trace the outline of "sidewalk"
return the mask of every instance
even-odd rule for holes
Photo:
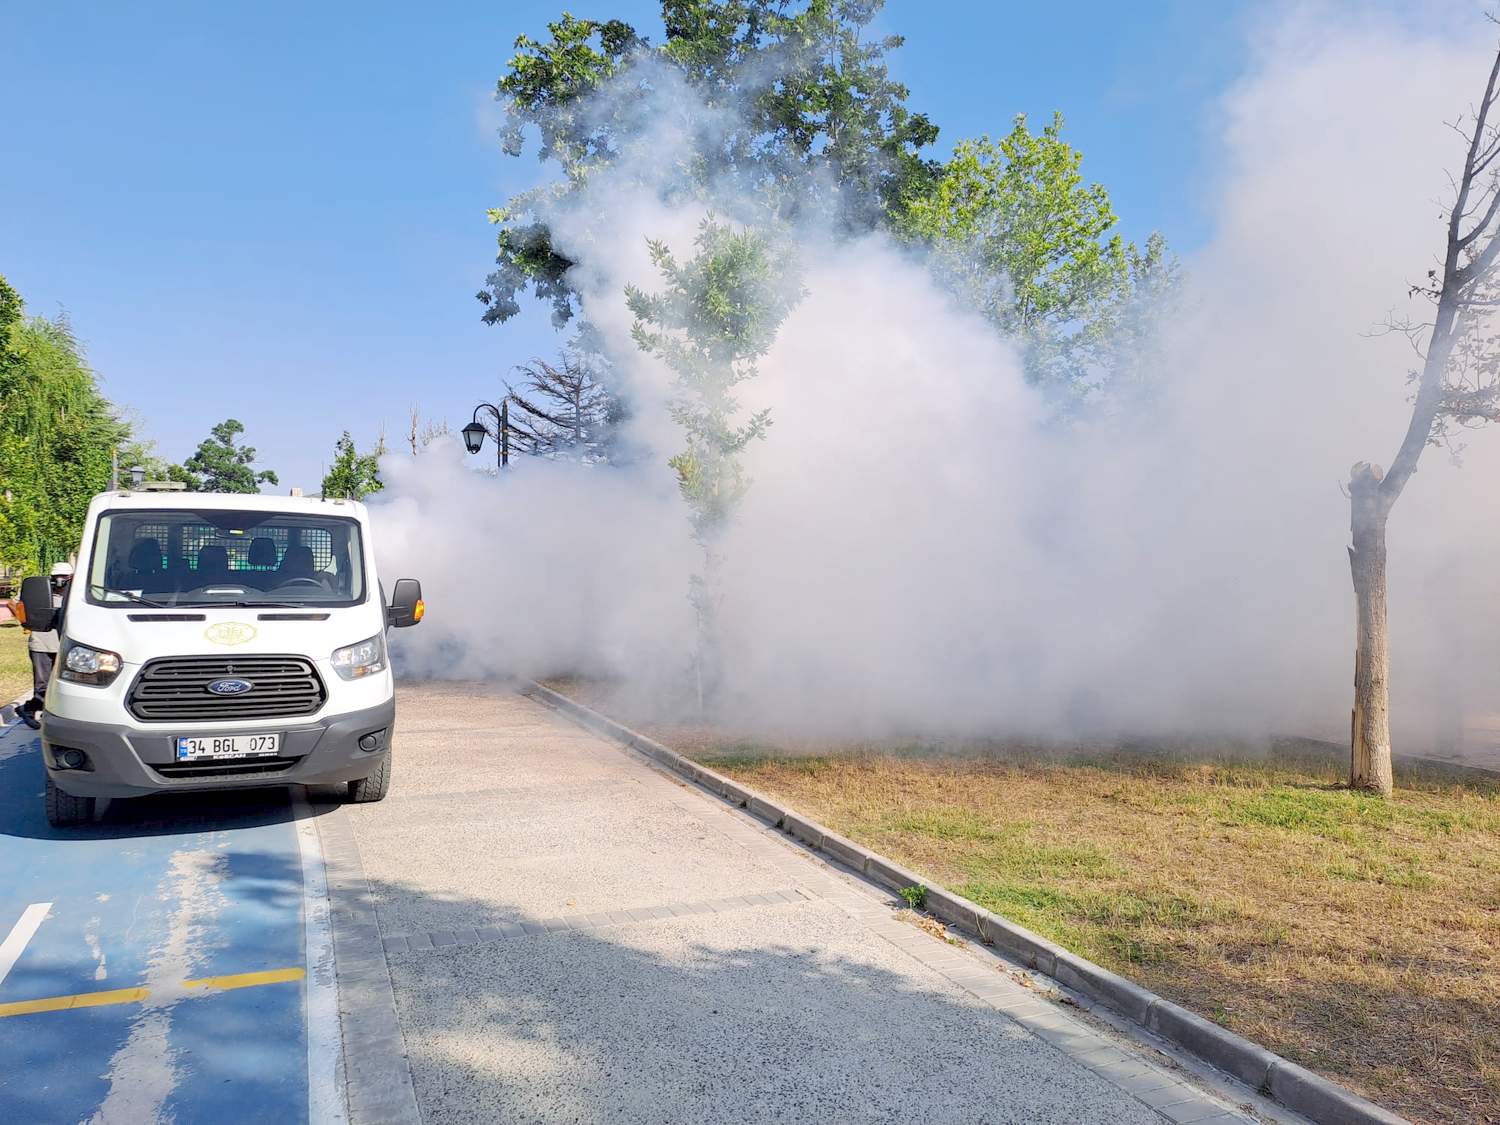
[[[869,1121],[1126,1123],[1252,1120],[1156,1063],[1151,1053],[1095,1030],[999,971],[993,962],[897,921],[892,904],[766,829],[526,698],[478,685],[421,685],[403,689],[395,785],[385,803],[345,808],[379,924],[418,1104],[425,1121]]]

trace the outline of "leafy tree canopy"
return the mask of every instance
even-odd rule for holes
[[[255,448],[237,444],[236,438],[245,431],[239,420],[228,419],[212,427],[211,436],[201,442],[195,453],[180,466],[172,466],[169,472],[171,478],[186,484],[189,491],[244,493],[258,493],[260,483],[278,484],[278,476],[272,470],[256,470],[253,466],[256,456]]]
[[[22,321],[24,309],[22,301],[17,291],[0,275],[0,367],[19,363],[14,346],[14,336]]]
[[[543,40],[522,35],[497,92],[508,108],[502,138],[507,152],[518,156],[534,132],[540,159],[559,164],[565,181],[517,196],[490,215],[499,228],[497,266],[479,295],[488,323],[502,322],[519,312],[518,296],[527,290],[550,303],[559,326],[574,315],[577,303],[565,275],[572,262],[555,248],[539,204],[568,198],[600,165],[611,164],[644,123],[639,115],[653,87],[653,64],[680,78],[707,107],[731,112],[697,116],[713,121],[696,132],[682,162],[699,188],[724,181],[783,210],[800,206],[811,182],[803,172],[824,169],[825,204],[848,231],[869,230],[932,180],[936,166],[921,154],[938,136],[935,124],[906,108],[907,88],[890,78],[885,56],[903,43],[900,36],[870,37],[868,31],[884,0],[662,0],[664,40],[656,46],[626,22],[561,16]],[[607,80],[618,77],[616,95],[601,102],[587,97]]]
[[[671,460],[699,539],[708,543],[721,530],[747,487],[737,456],[748,444],[764,435],[770,424],[769,411],[761,411],[740,422],[734,388],[757,374],[757,363],[773,342],[782,321],[802,296],[787,256],[760,233],[735,229],[710,218],[700,226],[695,257],[681,262],[658,240],[648,245],[664,286],[653,294],[634,287],[627,289],[627,304],[637,320],[631,332],[639,348],[661,358],[678,377],[671,415],[684,431],[687,448]]]
[[[1134,318],[1151,315],[1146,296],[1155,298],[1171,287],[1177,267],[1161,236],[1153,234],[1142,249],[1113,232],[1118,219],[1103,185],[1085,183],[1081,170],[1082,154],[1062,139],[1061,115],[1034,134],[1021,114],[1009,134],[997,141],[987,137],[959,142],[932,191],[908,197],[901,225],[905,232],[934,246],[942,274],[1004,333],[1023,342],[1029,375],[1037,382],[1079,390],[1109,375],[1106,369],[1126,360],[1120,333],[1135,338],[1142,327]]]
[[[334,461],[322,481],[321,489],[323,497],[361,500],[367,495],[383,490],[383,483],[379,475],[379,458],[384,452],[383,442],[368,454],[359,453],[349,432],[345,430],[336,444]]]
[[[0,277],[0,483],[0,563],[35,574],[76,551],[87,506],[93,496],[111,485],[111,452],[129,442],[130,429],[102,393],[66,318],[25,317],[20,296]]]

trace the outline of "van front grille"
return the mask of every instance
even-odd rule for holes
[[[127,706],[134,717],[147,722],[211,722],[307,716],[316,713],[326,700],[326,689],[314,665],[305,658],[293,655],[277,656],[223,656],[166,657],[150,661],[142,669],[131,688]],[[236,695],[219,695],[209,691],[209,685],[221,680],[244,680],[253,686]]]

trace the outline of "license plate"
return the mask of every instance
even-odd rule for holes
[[[178,737],[176,741],[176,761],[191,761],[211,759],[238,759],[276,755],[279,747],[279,734],[243,735]]]

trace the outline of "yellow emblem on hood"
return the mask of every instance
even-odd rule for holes
[[[229,646],[243,644],[253,639],[257,634],[257,630],[254,626],[240,622],[222,622],[213,625],[205,630],[204,636],[211,643]]]

